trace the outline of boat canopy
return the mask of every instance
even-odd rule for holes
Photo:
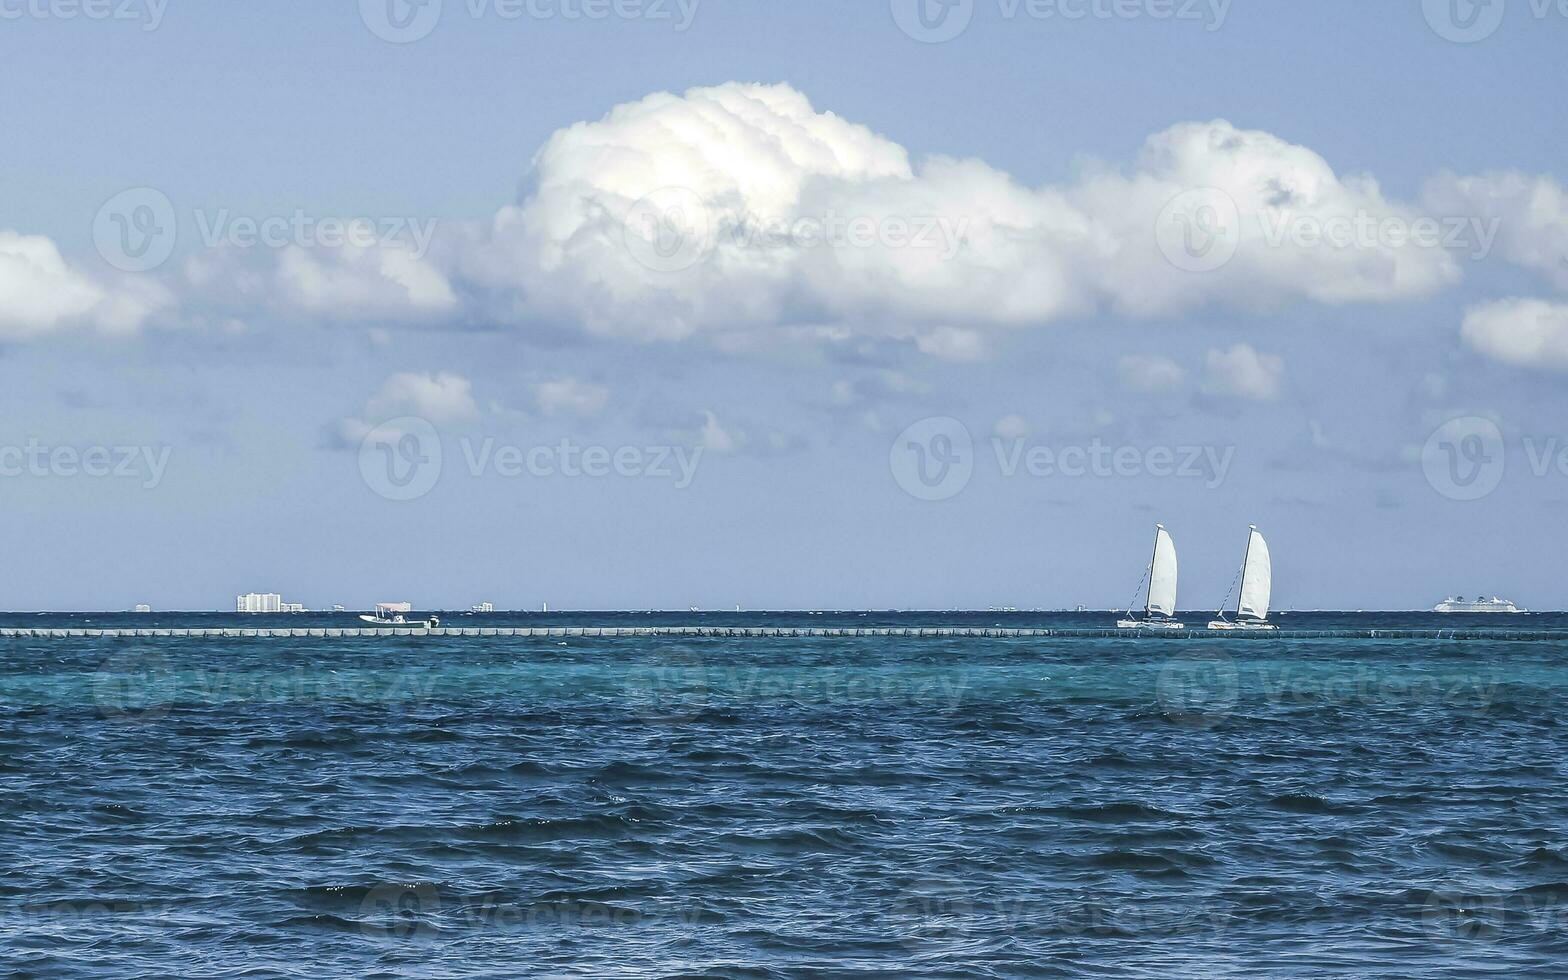
[[[412,604],[409,602],[379,602],[375,607],[377,612],[384,613],[407,613],[412,611]]]

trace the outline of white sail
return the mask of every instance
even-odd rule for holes
[[[1146,614],[1156,614],[1169,617],[1175,614],[1178,569],[1175,549],[1171,538],[1162,525],[1157,525],[1155,546],[1150,573]]]
[[[1265,539],[1253,526],[1250,531],[1244,563],[1237,611],[1238,617],[1247,617],[1262,620],[1267,618],[1271,598],[1272,576],[1271,558]]]

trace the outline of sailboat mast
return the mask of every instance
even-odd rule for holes
[[[1146,590],[1145,619],[1149,618],[1151,614],[1152,592],[1155,563],[1158,554],[1159,538],[1160,531],[1163,530],[1163,525],[1157,523],[1154,545],[1149,566],[1148,583]]]
[[[1239,621],[1241,617],[1243,598],[1245,594],[1246,574],[1253,535],[1256,530],[1255,525],[1249,525],[1247,541],[1241,572],[1240,585],[1238,589],[1238,594],[1236,614]]]

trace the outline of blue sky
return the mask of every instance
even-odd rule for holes
[[[1278,607],[1420,607],[1451,593],[1500,592],[1534,608],[1563,608],[1557,519],[1568,502],[1568,471],[1558,465],[1568,366],[1568,221],[1559,97],[1568,15],[1531,2],[1355,4],[959,3],[963,33],[939,44],[910,37],[906,1],[606,5],[602,20],[576,16],[583,4],[537,0],[531,9],[459,0],[396,15],[438,16],[425,37],[385,41],[386,2],[117,3],[90,17],[65,0],[0,0],[0,471],[9,560],[0,571],[0,608],[222,608],[237,591],[276,590],[313,606],[408,598],[423,605],[600,608],[1112,606],[1132,594],[1156,519],[1170,527],[1182,556],[1182,607],[1218,606],[1252,522],[1271,538]],[[155,249],[133,255],[115,245],[151,227]],[[361,249],[333,238],[353,218]]]

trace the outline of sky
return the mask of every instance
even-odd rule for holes
[[[0,609],[229,609],[237,592],[276,591],[314,608],[407,599],[423,607],[599,609],[1119,607],[1133,598],[1159,521],[1177,542],[1183,609],[1217,609],[1234,579],[1251,523],[1271,542],[1277,608],[1424,608],[1451,594],[1499,593],[1534,609],[1564,609],[1562,516],[1568,511],[1568,134],[1561,107],[1568,6],[1528,0],[1283,3],[1168,0],[423,0],[0,0],[0,518],[6,531]]]

